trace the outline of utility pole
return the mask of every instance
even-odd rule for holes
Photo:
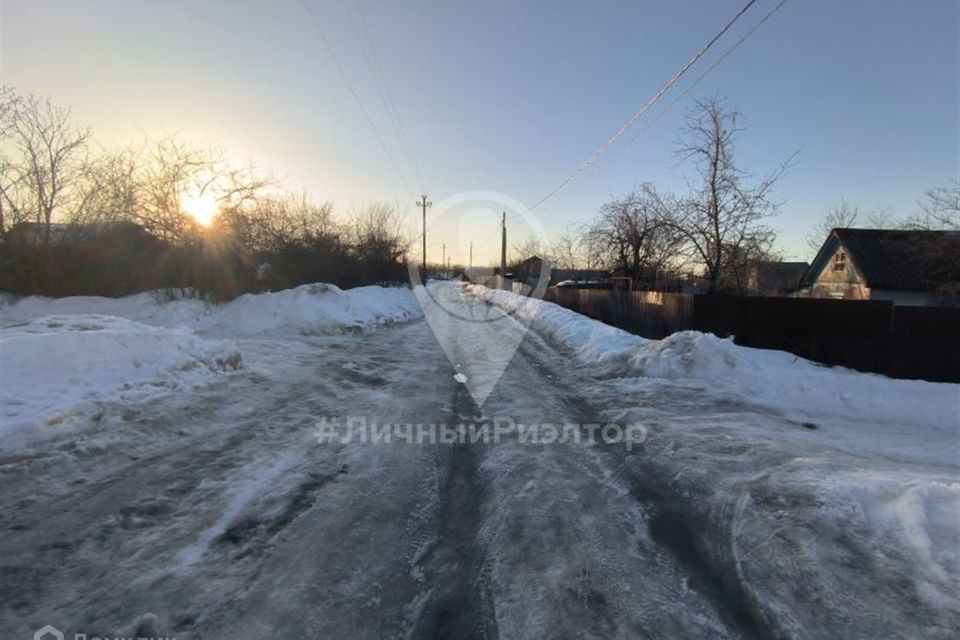
[[[472,277],[472,271],[473,249],[473,243],[471,240],[469,250],[469,259],[467,277],[469,281]]]
[[[426,209],[432,205],[432,202],[428,202],[426,193],[421,195],[421,200],[414,203],[422,207],[422,266],[424,277],[426,277],[427,261],[426,223]]]
[[[507,235],[505,222],[506,220],[506,212],[503,212],[502,217],[502,231],[501,254],[500,266],[501,288],[505,288],[506,270]]]
[[[446,247],[445,242],[442,246],[442,255],[441,268],[446,269],[447,262],[446,261],[446,256],[445,251]]]

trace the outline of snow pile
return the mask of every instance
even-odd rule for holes
[[[678,332],[662,340],[649,340],[598,322],[554,304],[509,293],[472,285],[471,292],[511,314],[568,350],[582,363],[598,367],[605,376],[654,378],[691,384],[711,393],[717,393],[777,409],[801,418],[815,418],[824,414],[907,425],[921,424],[956,429],[960,407],[960,385],[891,379],[880,375],[862,373],[839,367],[826,367],[786,352],[737,346],[731,340],[693,331]]]
[[[242,358],[230,342],[202,339],[186,328],[173,329],[159,328],[112,316],[88,314],[46,316],[5,328],[0,333],[0,391],[4,449],[60,432],[94,413],[96,402],[125,402],[137,401],[210,382],[225,372],[242,368]]]
[[[55,434],[97,415],[96,402],[128,402],[192,388],[241,365],[241,354],[232,343],[213,338],[281,337],[352,332],[412,319],[422,315],[413,293],[405,288],[364,287],[345,291],[333,285],[314,284],[274,293],[246,295],[220,306],[187,296],[173,296],[163,292],[145,293],[118,299],[87,296],[54,299],[38,297],[15,298],[0,294],[0,400],[4,450],[19,446],[21,442]],[[245,345],[256,363],[257,343],[248,341]]]
[[[183,326],[197,329],[209,314],[212,306],[199,299],[190,297],[190,291],[186,290],[184,294],[162,291],[143,293],[120,298],[113,298],[94,296],[78,296],[59,298],[32,296],[18,298],[0,293],[0,324],[4,327],[49,315],[95,314],[119,317],[154,326],[172,327]]]
[[[466,290],[503,310],[523,324],[543,335],[550,337],[561,346],[573,351],[578,360],[590,365],[623,363],[638,346],[647,340],[593,320],[554,304],[502,290],[489,289],[480,285],[468,285]]]
[[[307,335],[349,332],[411,320],[421,315],[419,305],[409,289],[372,286],[343,290],[331,284],[312,284],[273,293],[244,295],[229,303],[213,309],[208,319],[199,326],[201,330],[231,335],[251,335],[280,332]]]
[[[14,302],[0,302],[0,320],[4,326],[46,315],[83,314],[96,313],[126,318],[145,324],[163,327],[187,327],[199,333],[228,337],[236,337],[275,333],[307,335],[344,333],[410,320],[421,316],[421,311],[412,292],[405,288],[390,288],[370,286],[344,290],[329,284],[313,284],[271,293],[247,294],[223,305],[215,305],[193,298],[168,299],[159,292],[140,294],[118,299],[85,296],[54,299],[30,296]]]
[[[639,375],[678,380],[695,380],[705,383],[714,390],[787,412],[815,418],[819,415],[829,414],[910,425],[957,425],[960,385],[891,379],[877,374],[867,374],[839,367],[826,367],[786,352],[737,346],[732,340],[692,331],[683,331],[659,341],[650,341],[629,359],[630,371]]]

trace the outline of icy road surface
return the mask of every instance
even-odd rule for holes
[[[772,411],[740,403],[705,400],[679,386],[625,398],[619,382],[592,377],[556,345],[529,331],[480,411],[463,381],[487,375],[482,348],[523,327],[509,323],[474,323],[455,368],[422,319],[352,335],[238,339],[246,368],[200,390],[126,405],[105,403],[83,431],[2,458],[0,628],[4,639],[28,638],[43,625],[92,636],[164,635],[191,638],[567,638],[950,637],[958,624],[956,572],[934,549],[922,581],[910,578],[917,560],[894,542],[864,541],[863,515],[836,499],[829,519],[816,519],[825,497],[798,485],[785,492],[774,480],[805,459],[824,475],[843,463],[802,443],[783,451],[736,440],[736,424],[807,438],[809,429]],[[361,416],[371,423],[488,424],[498,415],[525,424],[597,423],[620,419],[627,408],[650,424],[650,436],[641,449],[579,443],[521,444],[508,437],[494,445],[317,442],[317,420]],[[485,304],[462,292],[455,302],[466,316]]]

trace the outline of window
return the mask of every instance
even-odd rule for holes
[[[844,251],[838,251],[834,257],[833,267],[833,271],[844,271],[846,268],[846,257]]]

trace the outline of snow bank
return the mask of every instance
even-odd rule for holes
[[[350,332],[410,320],[420,316],[420,307],[409,289],[372,286],[343,290],[331,284],[313,284],[273,293],[244,295],[229,303],[213,309],[206,322],[201,325],[202,330],[232,335],[248,335],[283,332],[308,335]]]
[[[186,328],[172,329],[154,327],[112,316],[88,314],[46,316],[0,330],[0,388],[3,447],[5,452],[26,442],[49,437],[70,428],[95,412],[95,403],[99,401],[126,402],[137,401],[210,382],[225,372],[243,367],[240,355],[232,344],[224,341],[202,339]]]
[[[554,304],[517,295],[510,292],[471,286],[472,293],[527,322],[531,328],[568,349],[583,363],[598,367],[604,375],[623,377],[644,377],[696,384],[708,392],[721,394],[777,409],[801,419],[840,415],[853,419],[897,424],[901,427],[921,425],[945,429],[944,435],[955,437],[960,417],[960,385],[910,380],[898,380],[879,375],[862,373],[839,367],[826,367],[786,352],[738,346],[730,340],[694,331],[679,332],[661,340],[648,340],[593,320]]]
[[[37,297],[15,298],[0,294],[0,417],[5,451],[23,442],[60,432],[96,413],[95,401],[126,402],[193,387],[241,364],[241,354],[233,344],[216,338],[280,337],[351,332],[420,317],[421,311],[412,292],[404,288],[365,287],[343,291],[334,285],[316,284],[278,292],[244,296],[219,306],[189,297],[172,297],[164,292],[145,293],[118,299],[82,296],[56,299]]]
[[[329,284],[312,284],[272,293],[248,294],[221,305],[210,304],[194,298],[170,299],[160,292],[146,293],[118,299],[98,297],[72,297],[56,299],[37,297],[0,301],[0,324],[7,326],[46,315],[85,314],[91,313],[121,317],[154,326],[167,327],[187,327],[199,333],[228,337],[236,337],[275,333],[307,335],[344,333],[413,319],[422,315],[413,293],[407,289],[370,286],[344,290]]]
[[[153,326],[174,327],[181,326],[197,328],[210,313],[210,305],[201,300],[187,296],[158,291],[117,298],[90,296],[79,296],[60,298],[33,296],[18,298],[0,293],[0,324],[4,327],[51,315],[95,314],[120,317]]]

